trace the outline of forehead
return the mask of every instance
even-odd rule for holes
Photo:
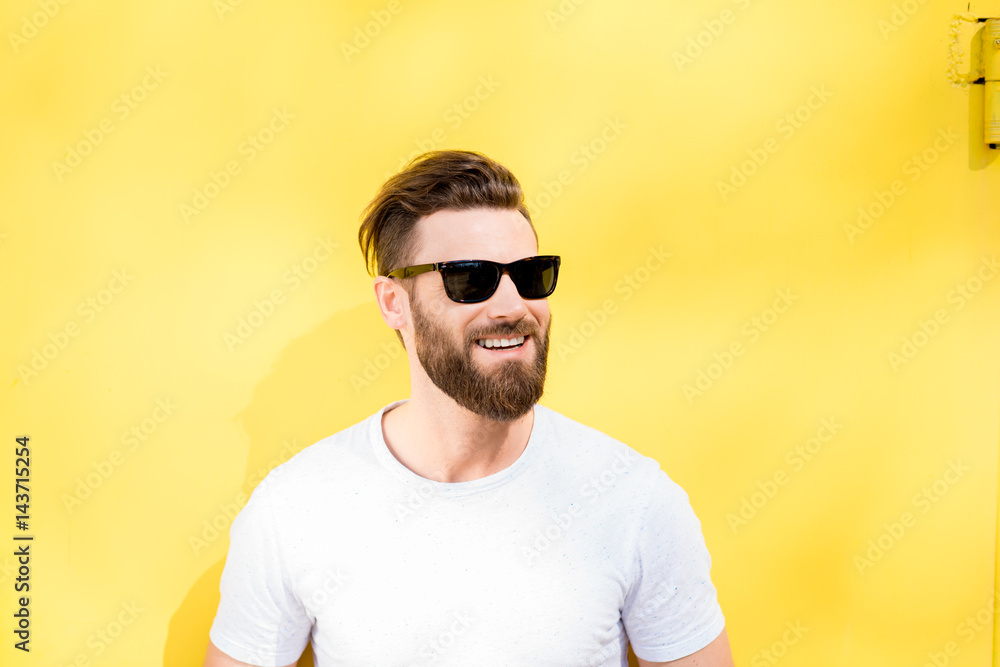
[[[531,226],[523,215],[517,210],[477,208],[466,210],[440,210],[419,220],[416,227],[415,242],[416,249],[415,264],[468,259],[487,259],[505,263],[537,254],[537,244]]]

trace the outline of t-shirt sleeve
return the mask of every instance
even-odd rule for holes
[[[664,472],[659,469],[642,516],[635,549],[631,584],[626,594],[622,612],[622,619],[634,653],[643,660],[661,662],[679,659],[705,647],[721,633],[725,625],[725,619],[717,599],[717,592],[710,578],[711,558],[706,546],[699,521],[690,504],[688,494]]]
[[[310,637],[312,622],[290,585],[287,563],[282,560],[282,544],[272,505],[271,491],[266,479],[260,483],[233,522],[230,531],[230,546],[220,583],[221,599],[209,636],[213,644],[236,660],[263,667],[277,667],[287,665],[298,660]]]

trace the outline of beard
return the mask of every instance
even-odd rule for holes
[[[456,343],[451,333],[440,327],[423,309],[413,293],[410,300],[413,317],[416,354],[428,377],[438,388],[464,408],[491,421],[509,423],[527,414],[543,395],[551,320],[550,316],[544,336],[524,322],[504,325],[498,323],[488,335],[466,338],[460,343]],[[533,358],[497,360],[487,366],[472,359],[476,338],[508,338],[529,334],[535,351]]]

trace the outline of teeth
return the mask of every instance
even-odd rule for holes
[[[514,338],[488,339],[480,339],[476,341],[481,347],[490,348],[496,348],[511,347],[519,345],[523,343],[525,338],[524,336]]]

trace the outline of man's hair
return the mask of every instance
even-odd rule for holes
[[[368,274],[385,276],[393,270],[412,265],[414,253],[414,236],[418,220],[440,210],[465,210],[478,208],[518,210],[528,222],[537,241],[538,237],[531,220],[520,184],[509,169],[479,152],[458,150],[438,150],[424,153],[411,160],[403,169],[385,182],[363,212],[358,238]],[[410,281],[402,280],[403,285],[412,301],[414,293]],[[397,329],[396,334],[402,344],[402,337]]]
[[[439,150],[424,153],[411,160],[404,169],[386,181],[363,212],[358,239],[370,275],[373,263],[377,275],[385,276],[392,270],[410,265],[413,254],[412,239],[418,219],[441,210],[466,210],[476,208],[487,208],[517,210],[532,224],[520,184],[506,167],[478,152],[454,150]]]

